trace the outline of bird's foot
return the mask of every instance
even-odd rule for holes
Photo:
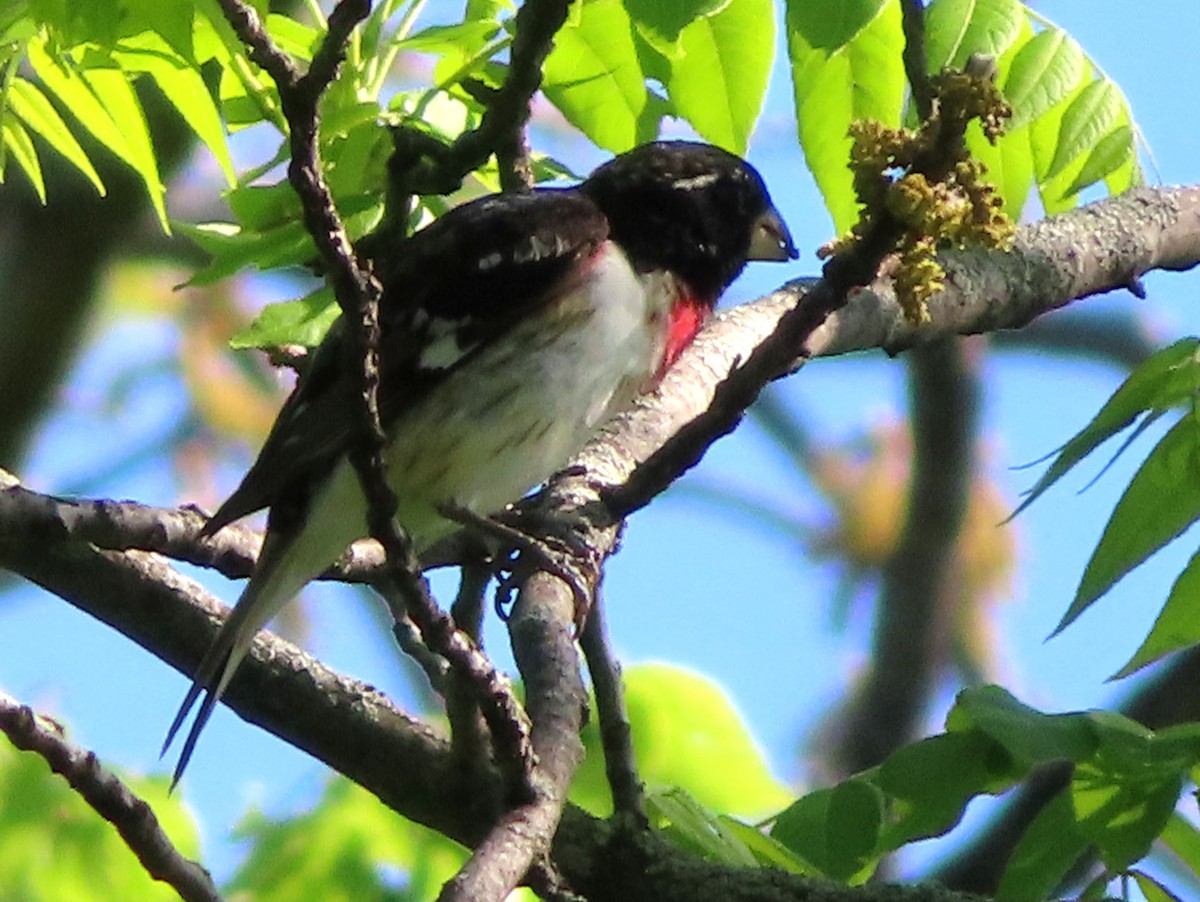
[[[438,507],[441,515],[493,540],[500,548],[494,557],[497,581],[496,606],[499,616],[506,617],[515,590],[534,572],[546,571],[562,579],[571,589],[575,604],[574,623],[577,634],[583,629],[595,590],[593,552],[579,528],[584,520],[561,516],[539,517],[526,510],[518,517],[506,512],[493,516],[484,516],[457,505],[445,504]],[[531,519],[537,521],[535,530],[529,529]]]

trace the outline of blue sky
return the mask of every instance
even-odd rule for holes
[[[636,515],[607,577],[608,618],[615,646],[626,662],[672,661],[718,679],[740,707],[782,780],[800,780],[797,744],[863,660],[868,638],[863,616],[837,636],[828,632],[835,572],[808,563],[788,544],[679,490]],[[1098,705],[1123,690],[1104,682],[1133,652],[1196,539],[1191,535],[1123,582],[1062,636],[1045,641],[1068,603],[1112,506],[1148,444],[1145,439],[1086,493],[1076,495],[1103,461],[1087,465],[1018,519],[1021,562],[1015,594],[1000,610],[1005,683],[1024,700],[1050,711]],[[135,770],[158,770],[157,747],[187,685],[184,678],[106,627],[30,587],[9,588],[0,604],[0,688],[70,723],[75,738],[107,760]],[[1147,178],[1162,184],[1200,182],[1195,85],[1200,85],[1200,6],[1163,1],[1139,3],[1058,1],[1034,4],[1041,13],[1068,29],[1127,94],[1154,159]],[[182,408],[178,385],[168,374],[142,382],[117,411],[107,411],[91,386],[105,384],[135,342],[145,356],[173,354],[174,337],[167,325],[97,323],[93,344],[61,394],[59,411],[46,424],[22,476],[32,487],[53,492],[93,470],[95,456],[135,447],[139,437],[167,430]],[[1086,423],[1123,377],[1112,367],[1009,353],[990,355],[985,366],[984,431],[994,469],[1012,499],[1039,471],[1012,472],[1013,467],[1041,458]],[[310,799],[324,772],[299,753],[221,709],[216,713],[184,781],[184,795],[203,820],[206,861],[220,877],[228,874],[239,856],[228,832],[250,802],[281,813]],[[757,265],[729,293],[732,301],[755,297],[788,277],[817,272],[813,250],[830,237],[830,223],[794,146],[788,74],[777,66],[764,118],[751,149],[804,255],[794,269]],[[904,409],[904,368],[881,353],[812,365],[782,388],[823,436],[844,437]],[[399,695],[408,695],[385,639],[371,633],[347,592],[322,587],[311,591],[312,649],[329,663]],[[762,436],[749,426],[716,446],[688,479],[744,486],[773,493],[800,514],[816,516],[821,508]],[[1096,309],[1137,309],[1167,339],[1195,331],[1193,305],[1200,286],[1197,274],[1151,274],[1145,303],[1123,294],[1086,302]],[[96,493],[168,505],[181,501],[165,464],[130,469],[96,487]],[[503,634],[493,623],[487,636],[492,649],[504,648]],[[237,586],[206,577],[231,602]],[[594,153],[565,161],[583,170],[596,160]]]

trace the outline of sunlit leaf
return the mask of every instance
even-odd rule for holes
[[[45,203],[46,197],[44,180],[39,160],[32,139],[22,124],[6,116],[0,123],[4,154],[17,162],[38,195],[40,201]]]
[[[1062,115],[1055,153],[1044,177],[1051,178],[1065,170],[1067,165],[1091,150],[1102,137],[1110,132],[1118,123],[1122,110],[1122,98],[1115,84],[1105,78],[1090,82],[1072,101]]]
[[[569,120],[599,146],[615,153],[626,151],[639,142],[638,119],[647,102],[647,92],[628,16],[619,0],[595,0],[582,5],[578,24],[569,23],[556,34],[554,49],[545,62],[543,88],[546,96]]]
[[[926,54],[929,71],[935,74],[948,65],[961,69],[971,55],[977,53],[998,57],[1005,52],[1016,38],[1025,19],[1024,7],[1018,0],[931,0],[926,9]]]
[[[14,77],[9,86],[8,102],[11,112],[30,130],[41,137],[56,151],[77,168],[93,185],[102,197],[105,193],[103,182],[83,150],[55,108],[36,85],[19,77]]]
[[[834,24],[820,23],[820,10],[826,9],[803,0],[790,0],[787,7],[788,40],[798,131],[805,158],[815,178],[839,232],[847,230],[858,218],[858,203],[853,191],[851,174],[847,166],[851,144],[847,131],[852,121],[864,118],[876,119],[886,125],[899,126],[906,83],[902,61],[896,49],[902,42],[899,6],[895,3],[860,3],[851,5],[862,14],[874,8],[879,14],[845,38],[845,43],[829,46],[853,28],[835,29]],[[858,17],[847,20],[857,26]]]
[[[686,27],[680,34],[681,56],[671,61],[671,74],[667,84],[668,94],[679,115],[687,119],[705,139],[740,155],[745,153],[750,134],[761,110],[774,57],[775,33],[774,9],[771,0],[733,0],[717,14],[701,18]]]
[[[1004,93],[1014,112],[1010,127],[1015,129],[1037,118],[1070,95],[1086,74],[1086,61],[1082,48],[1068,35],[1059,28],[1047,28],[1036,35],[1017,52],[1004,84]]]
[[[646,41],[658,51],[669,58],[681,56],[686,51],[682,46],[682,32],[699,19],[717,14],[726,8],[734,0],[622,0],[634,26]]]

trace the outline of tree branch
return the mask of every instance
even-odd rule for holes
[[[187,902],[220,902],[220,897],[207,870],[180,854],[163,831],[151,808],[114,774],[103,767],[93,753],[79,748],[66,741],[61,731],[38,717],[33,710],[0,692],[0,729],[18,749],[33,752],[43,758],[54,773],[60,774],[85,802],[114,827],[151,877],[168,884]]]

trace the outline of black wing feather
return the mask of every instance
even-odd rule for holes
[[[391,258],[378,254],[377,264],[384,291],[381,302],[381,414],[385,427],[470,355],[443,369],[422,369],[417,365],[431,330],[441,323],[456,323],[455,334],[463,351],[495,338],[555,296],[556,290],[608,237],[608,222],[595,203],[574,189],[545,189],[526,194],[492,195],[460,206],[407,239]],[[203,533],[210,535],[233,521],[270,505],[302,512],[308,501],[304,489],[328,473],[345,450],[355,423],[357,377],[347,347],[347,323],[339,318],[314,354],[310,366],[284,405],[256,461],[233,494],[208,521]],[[272,519],[288,520],[293,517],[273,509]]]

